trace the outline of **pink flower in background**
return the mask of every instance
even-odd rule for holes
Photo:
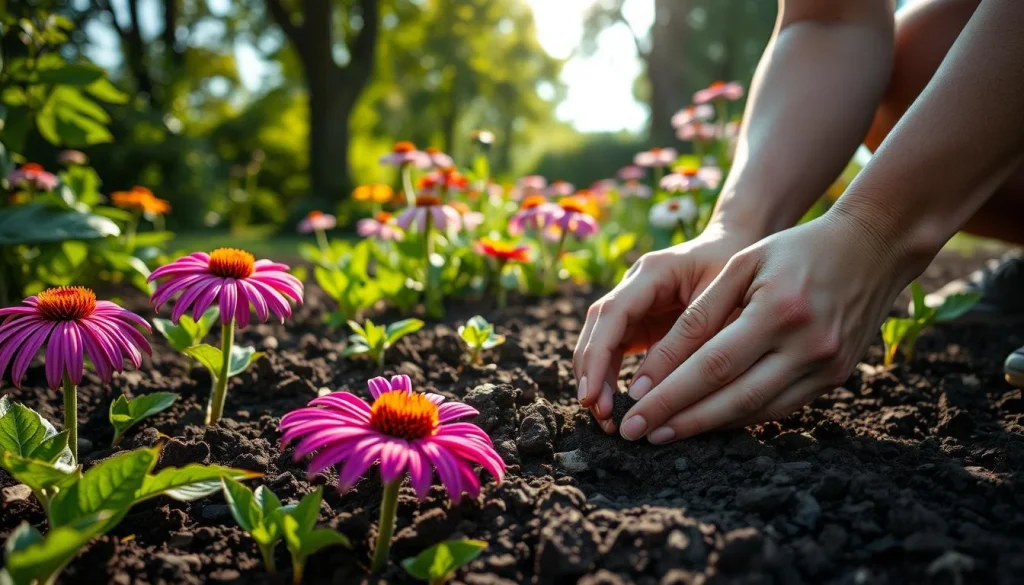
[[[634,158],[635,165],[642,167],[654,168],[670,166],[678,156],[677,150],[673,148],[652,148],[651,150],[638,153]]]
[[[408,165],[412,165],[418,168],[429,168],[432,163],[431,159],[427,153],[417,150],[413,142],[403,141],[396,143],[391,153],[381,158],[380,163],[386,165],[398,167],[404,167]]]
[[[428,147],[425,152],[430,161],[432,166],[437,169],[450,169],[454,167],[454,161],[452,157],[442,152],[437,147]]]
[[[619,190],[621,195],[624,197],[632,197],[646,199],[652,195],[652,189],[647,185],[636,180],[628,180],[623,183]]]
[[[556,180],[549,185],[546,195],[551,198],[558,197],[566,197],[573,194],[575,191],[575,186],[567,181],[560,180]]]
[[[19,168],[11,172],[7,178],[12,187],[17,188],[30,188],[36,191],[42,191],[46,192],[51,191],[57,187],[58,183],[58,179],[56,175],[45,170],[42,165],[35,163],[25,163]]]
[[[592,213],[596,212],[594,203],[589,201],[582,197],[568,197],[559,201],[558,205],[563,211],[562,215],[555,219],[552,224],[553,229],[549,231],[555,234],[567,233],[573,235],[579,239],[583,239],[596,233],[600,227]]]
[[[676,134],[679,139],[685,141],[689,141],[693,140],[705,142],[712,140],[716,138],[717,130],[714,124],[698,122],[694,122],[678,128]]]
[[[335,228],[337,224],[336,217],[333,215],[314,210],[309,213],[304,219],[299,222],[298,227],[298,231],[305,233],[309,233],[317,231],[326,231]]]
[[[547,181],[545,177],[538,175],[528,175],[530,176],[525,176],[520,179],[517,186],[523,189],[536,191],[543,190],[547,185]]]
[[[662,178],[660,185],[662,189],[672,192],[683,192],[702,189],[717,189],[723,175],[720,168],[707,166],[698,168],[694,167],[686,167],[678,169]]]
[[[693,96],[693,100],[695,104],[699,105],[721,100],[728,101],[734,101],[740,99],[744,93],[744,89],[742,85],[735,81],[731,82],[715,81],[708,88],[697,91]]]
[[[613,179],[603,179],[595,182],[589,187],[589,191],[590,191],[599,196],[604,195],[618,188],[618,183]]]
[[[672,126],[677,129],[691,124],[710,121],[714,116],[715,112],[713,106],[706,104],[699,104],[701,105],[691,106],[679,111],[672,117],[671,122]]]
[[[58,163],[69,166],[78,165],[84,165],[88,164],[88,158],[85,153],[77,150],[64,150],[59,153],[57,158]]]
[[[450,229],[459,230],[462,226],[462,219],[458,211],[448,205],[443,204],[440,197],[430,194],[424,194],[416,197],[415,204],[401,212],[397,219],[398,226],[407,231],[413,223],[420,232],[425,231],[428,214],[430,216],[434,227],[443,232]]]
[[[473,210],[470,206],[462,202],[455,201],[450,204],[461,216],[463,228],[470,231],[474,230],[482,224],[485,218],[484,214]]]
[[[542,195],[531,195],[523,200],[519,210],[510,219],[508,225],[508,231],[510,235],[520,235],[527,229],[539,230],[561,217],[565,213],[559,205],[548,201]]]
[[[0,309],[0,317],[6,318],[0,324],[0,378],[12,362],[10,380],[19,388],[33,357],[45,346],[45,372],[47,383],[51,388],[59,388],[65,375],[76,386],[81,383],[87,357],[103,382],[109,382],[114,372],[122,372],[126,359],[137,369],[141,364],[142,353],[151,353],[150,345],[140,330],[151,332],[150,325],[141,317],[109,301],[97,301],[94,291],[81,287],[60,287],[45,290],[24,300],[22,306]]]
[[[620,179],[624,181],[637,180],[643,179],[646,175],[647,170],[643,167],[635,165],[629,165],[620,169],[617,174]]]
[[[365,218],[357,222],[357,233],[363,237],[372,237],[383,240],[401,241],[404,237],[402,231],[396,227],[394,219],[390,213],[384,212],[380,212],[373,218]]]
[[[151,299],[156,311],[176,294],[181,293],[172,311],[171,320],[175,324],[191,307],[193,319],[198,320],[213,303],[219,302],[221,322],[226,326],[234,319],[240,328],[245,328],[250,322],[250,311],[254,309],[260,321],[266,322],[271,314],[283,321],[293,313],[287,298],[299,303],[303,301],[303,283],[287,272],[290,267],[266,259],[256,260],[253,255],[243,250],[221,248],[209,253],[197,252],[181,258],[154,270],[148,278],[150,282],[163,280],[156,287]]]
[[[296,460],[317,451],[308,466],[308,474],[313,475],[338,465],[338,486],[341,491],[349,489],[379,460],[381,480],[387,484],[400,480],[407,471],[413,488],[420,500],[426,498],[432,483],[434,468],[452,501],[460,501],[464,492],[474,499],[479,495],[481,484],[473,468],[479,464],[499,482],[504,478],[505,465],[494,449],[491,439],[476,425],[454,421],[480,413],[467,404],[448,402],[442,395],[414,392],[409,376],[399,375],[388,380],[380,376],[367,382],[374,401],[370,405],[352,393],[339,391],[312,400],[307,407],[288,413],[281,420],[282,444],[299,439],[295,451]]]

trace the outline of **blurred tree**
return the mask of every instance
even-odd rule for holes
[[[652,143],[666,145],[675,142],[674,132],[670,125],[671,115],[691,102],[693,92],[717,80],[738,80],[746,84],[752,76],[758,60],[771,34],[776,14],[776,3],[764,0],[654,0],[655,20],[649,31],[634,30],[624,13],[625,4],[634,0],[598,0],[587,15],[582,49],[585,54],[595,52],[601,32],[613,26],[627,26],[634,37],[637,52],[643,62],[645,75],[636,86],[635,94],[649,105],[649,138]]]

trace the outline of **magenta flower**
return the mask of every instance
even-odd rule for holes
[[[59,153],[57,159],[60,164],[71,166],[76,165],[84,165],[88,164],[88,157],[84,152],[76,150],[64,150]]]
[[[547,197],[566,197],[572,195],[575,191],[575,186],[567,181],[557,180],[552,183],[547,189]]]
[[[740,99],[744,93],[744,89],[742,85],[735,81],[731,82],[715,81],[707,88],[696,92],[693,97],[694,104],[699,105],[715,101],[734,101]]]
[[[425,152],[417,150],[413,142],[401,141],[395,144],[392,152],[384,156],[380,160],[380,164],[404,168],[411,165],[420,168],[429,168],[432,164],[429,156]]]
[[[597,195],[604,195],[618,188],[618,183],[613,179],[603,179],[593,182],[588,189]]]
[[[191,308],[193,317],[198,320],[213,303],[219,303],[221,322],[226,326],[234,320],[241,329],[250,323],[250,312],[254,309],[260,321],[267,321],[271,313],[282,321],[293,312],[286,297],[300,304],[303,298],[303,283],[287,272],[289,266],[262,259],[257,261],[250,253],[238,249],[220,248],[209,254],[197,252],[174,261],[155,270],[148,278],[150,282],[161,280],[150,299],[158,313],[161,305],[181,292],[170,317],[174,324]]]
[[[540,230],[562,216],[564,212],[558,204],[548,202],[542,195],[531,195],[524,199],[519,210],[509,219],[508,230],[510,235],[520,235],[527,229]]]
[[[715,113],[713,106],[706,104],[691,106],[678,111],[671,119],[671,125],[677,129],[694,123],[707,122],[713,118]]]
[[[634,158],[635,165],[642,167],[656,168],[669,166],[675,161],[678,156],[678,152],[673,148],[652,148],[651,150],[638,153]]]
[[[649,198],[652,194],[652,190],[651,187],[637,180],[628,180],[624,182],[620,188],[620,194],[624,197],[629,197],[645,199]]]
[[[558,205],[564,211],[559,217],[555,218],[549,231],[549,239],[553,239],[553,234],[570,234],[579,239],[583,239],[596,233],[600,227],[597,221],[589,212],[593,209],[582,197],[568,197],[559,201]]]
[[[646,175],[646,169],[643,167],[635,165],[629,165],[622,168],[618,171],[618,177],[622,180],[626,181],[643,179]]]
[[[363,237],[371,237],[386,241],[401,241],[404,237],[403,232],[395,226],[393,218],[391,214],[386,212],[380,212],[373,218],[365,218],[357,222],[357,233]]]
[[[336,216],[313,210],[307,216],[300,221],[297,227],[298,231],[303,233],[320,232],[330,230],[335,228],[337,224]]]
[[[545,177],[538,175],[530,175],[520,178],[510,195],[513,200],[520,201],[535,195],[542,195],[547,186],[547,181]]]
[[[17,188],[30,188],[36,191],[46,192],[51,191],[57,187],[58,183],[58,179],[56,175],[47,171],[39,163],[25,163],[18,169],[11,172],[7,178],[12,187]]]
[[[661,189],[671,192],[684,192],[702,189],[716,189],[720,183],[722,176],[722,170],[717,167],[685,167],[676,170],[662,178],[660,185]]]
[[[418,230],[422,232],[426,229],[428,216],[432,221],[434,227],[443,232],[449,229],[458,230],[462,228],[462,218],[458,211],[448,205],[443,204],[439,196],[428,194],[417,196],[414,205],[401,212],[397,219],[398,226],[407,231],[412,224],[416,224]]]
[[[693,122],[692,123],[678,127],[676,133],[677,137],[683,141],[693,141],[693,140],[705,142],[712,140],[716,138],[717,130],[715,125],[709,123]]]
[[[432,166],[437,169],[450,169],[454,167],[454,161],[452,157],[442,152],[437,147],[428,147],[425,152]]]

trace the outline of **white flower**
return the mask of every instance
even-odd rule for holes
[[[658,228],[667,229],[672,229],[681,223],[688,224],[696,219],[698,212],[698,208],[692,197],[675,197],[653,206],[650,211],[649,218],[650,224]]]

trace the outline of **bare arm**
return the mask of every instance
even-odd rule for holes
[[[759,63],[751,87],[733,168],[725,184],[714,218],[729,228],[749,231],[753,241],[793,225],[840,174],[866,133],[889,80],[892,64],[894,16],[889,0],[779,0],[779,14],[776,30]]]

